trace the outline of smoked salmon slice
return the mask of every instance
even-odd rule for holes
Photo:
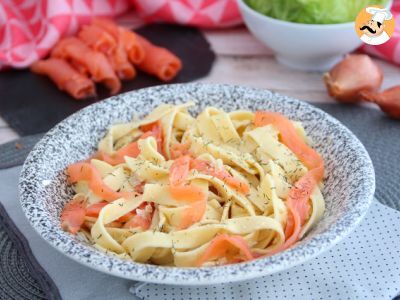
[[[121,27],[119,29],[119,38],[124,46],[127,53],[130,61],[134,64],[139,64],[143,62],[146,56],[145,50],[142,44],[139,42],[138,35],[128,29]]]
[[[122,80],[132,79],[136,76],[136,72],[133,66],[129,61],[125,50],[119,38],[116,38],[104,29],[98,26],[94,25],[90,25],[88,26],[84,26],[78,34],[79,39],[81,40],[90,47],[94,50],[101,52],[106,55],[110,63],[118,77]]]
[[[117,152],[112,155],[109,155],[100,151],[95,154],[94,157],[114,166],[125,162],[124,156],[135,158],[140,154],[140,150],[136,141],[121,147]]]
[[[107,32],[114,37],[115,41],[116,40],[118,39],[119,31],[119,27],[112,19],[97,17],[99,18],[93,18],[91,22],[91,24],[100,28],[101,28]]]
[[[229,185],[241,192],[248,193],[249,189],[248,185],[235,178],[225,170],[217,170],[212,166],[210,162],[204,160],[194,159],[188,155],[184,155],[174,160],[174,161],[169,170],[170,193],[175,200],[189,202],[189,207],[184,210],[180,226],[180,229],[184,229],[201,220],[206,210],[207,198],[207,194],[200,187],[188,184],[187,181],[188,176],[191,169],[195,169],[203,173],[219,178]]]
[[[35,73],[48,76],[57,86],[60,90],[64,90],[73,97],[78,100],[87,98],[95,95],[95,86],[93,82],[85,76],[81,74],[77,71],[69,64],[65,60],[56,58],[49,58],[51,59],[37,61],[31,65],[31,71]]]
[[[170,168],[169,180],[171,185],[182,185],[186,181],[189,174],[191,158],[188,156],[183,156],[174,160],[174,161]]]
[[[131,212],[120,218],[126,219],[122,222],[126,222],[123,227],[126,228],[131,228],[140,227],[144,230],[146,230],[150,228],[152,220],[154,213],[154,209],[153,205],[147,202],[143,202],[139,207]],[[151,207],[150,211],[148,208]]]
[[[306,221],[311,209],[309,204],[309,200],[313,191],[317,185],[317,183],[314,178],[314,175],[310,172],[308,172],[296,182],[289,192],[286,204],[291,214],[291,221],[290,221],[293,225],[293,230],[285,230],[286,239],[285,243],[288,247],[298,240],[301,229],[301,225],[302,227]]]
[[[149,74],[154,75],[163,81],[169,81],[173,79],[177,74],[181,70],[182,66],[181,60],[174,54],[168,50],[164,48],[156,46],[144,38],[137,34],[136,33],[137,39],[142,46],[144,50],[145,54],[143,61],[137,64],[138,68],[145,72]]]
[[[51,52],[52,57],[64,59],[76,65],[80,65],[82,69],[87,71],[95,82],[100,82],[110,89],[111,94],[116,94],[121,88],[121,83],[114,71],[111,65],[104,54],[100,52],[92,50],[92,49],[76,37],[68,37],[58,42]]]
[[[103,208],[110,203],[105,201],[103,202],[96,203],[89,205],[86,209],[86,216],[93,217],[98,217],[101,210]]]
[[[136,158],[140,153],[140,149],[139,149],[137,141],[131,143],[124,146],[117,151],[113,155],[109,155],[100,151],[93,156],[98,159],[102,160],[114,166],[125,162],[125,156]],[[139,127],[144,133],[138,139],[144,139],[150,136],[152,136],[156,139],[157,143],[157,149],[159,153],[163,155],[162,146],[162,137],[163,139],[161,123],[158,121],[153,123],[144,126]]]
[[[123,227],[125,228],[142,227],[145,231],[151,226],[152,213],[147,215],[137,215],[137,209],[144,211],[145,207],[150,204],[144,202],[136,209],[130,212],[129,212],[117,219],[117,223],[125,223]],[[108,202],[100,202],[91,205],[86,208],[86,216],[97,218],[99,216],[100,212],[105,206],[109,204]]]
[[[170,187],[170,191],[171,195],[175,200],[189,202],[206,201],[207,199],[207,193],[204,192],[200,187],[192,185],[171,185]]]
[[[197,186],[188,184],[187,180],[190,169],[190,165],[192,158],[187,155],[178,158],[174,161],[170,168],[169,180],[170,184],[170,191],[171,195],[175,200],[189,202],[189,206],[183,211],[181,221],[179,227],[181,229],[187,228],[193,224],[200,221],[205,213],[206,209],[208,195],[204,190]]]
[[[85,206],[86,206],[84,197],[76,197],[76,198],[67,203],[64,207],[60,217],[61,221],[61,225],[62,229],[71,233],[76,234],[84,223],[86,211]]]
[[[315,150],[310,147],[298,136],[294,127],[290,120],[279,113],[262,111],[257,111],[255,115],[254,123],[257,127],[261,126],[272,125],[279,131],[280,139],[307,167],[310,170],[298,180],[291,189],[287,198],[286,203],[289,212],[285,232],[285,243],[267,255],[271,255],[288,248],[298,241],[302,227],[306,221],[310,211],[309,200],[319,181],[323,180],[324,172],[324,162],[321,156]]]
[[[78,34],[79,39],[83,41],[87,45],[93,49],[93,50],[103,52],[101,53],[107,54],[111,53],[117,47],[117,43],[113,36],[101,28],[91,25],[84,25]]]
[[[290,120],[283,116],[282,114],[274,112],[258,111],[255,114],[255,118],[254,123],[256,127],[271,125],[275,127],[279,132],[281,141],[297,156],[299,160],[303,162],[309,170],[318,169],[312,173],[316,176],[315,179],[318,183],[323,178],[324,172],[324,163],[322,158],[315,150],[310,147],[300,138]]]
[[[150,228],[151,223],[151,219],[144,218],[140,216],[135,214],[124,224],[123,228],[131,228],[140,227],[144,230],[146,230]]]
[[[205,202],[207,199],[207,195],[200,187],[188,184],[187,179],[190,169],[191,157],[187,156],[182,156],[174,161],[169,170],[169,174],[170,190],[171,195],[174,199],[179,201],[196,202],[201,201]]]
[[[151,203],[145,202],[143,202],[139,207],[123,216],[118,219],[120,222],[124,222],[125,223],[123,227],[126,228],[131,228],[140,227],[144,230],[148,230],[151,225],[152,220],[154,213],[154,207]],[[150,211],[147,207],[151,207]]]
[[[206,211],[206,199],[198,201],[197,201],[189,205],[189,207],[185,209],[182,215],[182,218],[179,227],[179,229],[185,229],[198,222],[202,219]]]
[[[112,53],[111,53],[107,56],[114,70],[118,77],[122,80],[130,80],[136,77],[136,71],[133,65],[129,62],[126,51],[125,52],[123,45],[119,44],[118,42],[117,46]]]
[[[193,156],[193,155],[190,150],[190,142],[185,142],[187,143],[176,143],[172,145],[170,150],[172,159],[175,159],[185,155]]]
[[[244,194],[248,194],[250,189],[247,183],[240,180],[234,177],[228,172],[224,169],[218,170],[207,161],[199,159],[192,159],[190,165],[190,169],[195,169],[202,173],[215,177],[221,180],[228,185],[238,191]]]
[[[143,46],[139,42],[137,38],[137,34],[127,29],[116,24],[111,20],[103,18],[96,18],[92,20],[92,24],[97,26],[103,29],[113,36],[121,45],[123,45],[126,52],[130,61],[135,64],[141,63],[144,59],[146,55]]]
[[[243,237],[236,235],[221,234],[215,237],[214,237],[210,244],[202,255],[197,262],[197,266],[202,266],[205,262],[214,260],[222,258],[226,258],[227,263],[233,263],[243,261],[248,261],[254,259],[254,257],[247,243]]]
[[[141,137],[144,138],[146,137],[143,137],[147,134],[151,135],[156,139],[157,143],[157,149],[159,153],[165,157],[166,157],[163,145],[163,138],[164,140],[162,124],[160,120],[158,120],[158,121],[145,125],[140,126],[140,131],[141,129],[144,133],[145,134]]]
[[[121,198],[127,198],[131,196],[131,193],[123,192],[117,192],[113,190],[104,183],[99,172],[94,166],[89,163],[83,162],[79,162],[68,166],[67,170],[68,178],[69,183],[75,183],[79,181],[87,181],[91,190],[99,197],[107,201],[112,201]]]
[[[228,172],[225,170],[218,170],[207,161],[199,159],[194,159],[188,155],[184,155],[174,160],[174,161],[170,168],[170,173],[169,178],[171,186],[176,186],[181,185],[185,182],[190,170],[194,169],[200,172],[217,178],[221,180],[228,185],[238,191],[245,194],[249,193],[249,187],[247,183],[240,180],[234,177]]]

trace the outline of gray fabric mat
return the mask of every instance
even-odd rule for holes
[[[316,106],[327,112],[339,120],[355,133],[355,134],[365,146],[371,157],[375,168],[377,184],[376,197],[382,203],[400,211],[400,121],[393,120],[388,118],[378,110],[352,105],[328,104],[316,104]],[[30,150],[42,135],[29,136],[0,146],[0,169],[22,164]],[[22,147],[15,148],[18,142]]]
[[[113,276],[82,265],[74,260],[61,253],[45,241],[34,229],[26,217],[18,200],[18,178],[21,171],[21,166],[14,167],[0,170],[0,202],[15,225],[14,228],[22,233],[22,238],[29,242],[29,248],[35,259],[42,267],[42,269],[58,288],[59,293],[63,300],[139,300],[135,296],[130,294],[128,290],[134,281]],[[19,281],[26,283],[33,282],[25,273],[25,266],[17,268],[22,271],[17,273],[7,269],[0,269],[0,277],[3,276],[7,279],[17,277]],[[3,255],[8,252],[0,248],[0,265],[4,263],[5,266],[15,264],[14,260],[19,260],[26,264],[28,263],[25,253],[21,252],[9,259],[10,255]],[[0,281],[0,300],[11,299],[19,300],[20,298],[12,297],[8,297],[2,292],[3,282]],[[28,300],[44,299],[41,297],[36,297],[32,295],[23,299]],[[12,283],[12,292],[19,292],[20,288]],[[36,268],[33,273],[37,275],[41,273],[40,268]],[[36,290],[43,287],[35,285]],[[46,296],[46,300],[53,298]]]
[[[34,146],[40,139],[44,134],[42,133],[40,134],[32,135],[20,138],[20,139],[1,145],[0,146],[0,169],[9,168],[15,166],[22,165],[27,156]]]
[[[28,243],[23,235],[14,224],[0,202],[0,251],[1,255],[0,262],[0,299],[11,299],[15,300],[24,299],[61,299],[58,289],[46,272],[39,264],[33,255]]]
[[[353,105],[325,104],[316,105],[336,118],[349,128],[360,140],[364,145],[372,159],[375,170],[376,178],[376,190],[375,197],[382,203],[395,209],[400,210],[400,120],[390,119],[378,110]]]

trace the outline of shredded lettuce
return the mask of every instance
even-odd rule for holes
[[[299,23],[314,24],[330,24],[350,22],[354,21],[356,17],[361,10],[369,5],[386,5],[389,0],[306,0],[244,0],[250,7],[259,12],[270,17],[287,21]]]

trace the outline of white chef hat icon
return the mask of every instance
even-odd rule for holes
[[[382,24],[385,20],[389,20],[392,19],[392,15],[390,11],[386,9],[377,8],[375,7],[367,7],[366,9],[367,13],[371,14],[373,15],[372,20],[376,22],[378,22]]]

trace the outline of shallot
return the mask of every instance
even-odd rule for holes
[[[376,103],[380,108],[384,112],[388,115],[393,118],[400,119],[400,86],[396,86],[379,93],[377,92],[366,91],[362,91],[360,94],[361,99],[371,102]]]
[[[343,60],[334,66],[329,73],[324,73],[324,81],[327,87],[329,95],[341,102],[355,102],[359,101],[359,95],[361,91],[374,91],[378,90],[382,83],[383,77],[383,73],[379,66],[373,62],[373,61],[368,55],[360,54],[352,54],[346,56]]]

